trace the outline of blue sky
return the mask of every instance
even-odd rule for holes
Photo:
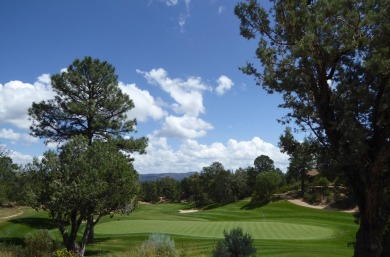
[[[0,143],[10,150],[10,156],[18,163],[26,163],[56,145],[45,146],[42,141],[29,136],[27,110],[32,103],[54,97],[50,84],[50,76],[69,66],[74,59],[89,56],[110,62],[116,69],[122,90],[132,98],[136,106],[127,116],[138,119],[137,133],[129,136],[148,136],[150,141],[147,155],[135,156],[135,167],[141,173],[179,172],[198,171],[218,160],[229,170],[253,165],[253,159],[262,154],[270,156],[275,162],[276,166],[285,170],[288,164],[288,157],[280,152],[276,145],[284,129],[276,120],[286,114],[286,110],[278,109],[277,105],[282,101],[279,95],[269,95],[254,83],[253,78],[243,74],[237,67],[245,65],[246,61],[256,62],[255,55],[256,41],[249,41],[239,36],[239,21],[233,12],[236,1],[216,0],[113,0],[81,1],[77,0],[57,1],[48,0],[32,1],[1,0],[0,6]]]

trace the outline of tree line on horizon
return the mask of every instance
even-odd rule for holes
[[[166,177],[153,181],[149,181],[141,182],[141,186],[139,199],[143,201],[156,203],[161,201],[176,202],[184,201],[194,203],[196,208],[202,207],[212,204],[225,204],[234,202],[257,194],[260,198],[266,198],[279,187],[285,184],[285,176],[280,169],[274,167],[274,161],[269,157],[265,155],[261,155],[254,160],[255,167],[240,168],[233,172],[227,169],[219,162],[214,162],[209,166],[203,168],[200,172],[196,172],[180,181],[177,181],[170,177]],[[272,176],[268,180],[267,186],[258,186],[262,181],[267,180],[258,176],[262,173]],[[264,197],[260,197],[260,195],[264,195]],[[255,193],[253,192],[258,188]]]

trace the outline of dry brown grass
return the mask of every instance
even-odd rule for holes
[[[0,250],[0,257],[16,257],[13,253],[8,251]]]
[[[170,257],[169,253],[165,254],[157,254],[155,250],[156,249],[151,248],[147,249],[143,249],[139,246],[138,248],[121,253],[112,254],[107,257]],[[198,245],[194,242],[189,242],[181,245],[177,250],[177,256],[180,257],[204,257],[208,255],[204,254],[199,254]]]

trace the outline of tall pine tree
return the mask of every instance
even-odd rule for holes
[[[250,63],[242,69],[246,74],[254,76],[258,84],[270,93],[277,92],[283,95],[284,103],[280,106],[291,110],[284,121],[294,120],[303,130],[310,129],[321,144],[324,152],[328,152],[332,162],[337,163],[337,170],[342,171],[354,193],[360,212],[360,227],[356,235],[355,257],[380,257],[383,247],[382,240],[385,224],[389,216],[389,205],[384,196],[389,187],[390,171],[385,167],[389,164],[390,152],[390,9],[390,0],[326,0],[299,0],[293,1],[275,0],[271,9],[267,12],[256,0],[248,0],[237,5],[235,11],[241,22],[241,35],[248,39],[260,38],[256,54],[262,67]]]

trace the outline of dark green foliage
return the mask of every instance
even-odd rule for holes
[[[276,191],[276,190],[280,188],[282,182],[282,178],[280,174],[278,172],[274,171],[269,171],[267,172],[263,172],[257,175],[256,180],[254,196],[254,200],[268,200]]]
[[[272,8],[265,10],[256,0],[248,0],[236,5],[235,13],[240,19],[240,34],[248,39],[259,39],[256,55],[259,64],[249,63],[241,69],[244,73],[254,76],[256,83],[270,93],[276,92],[282,94],[284,101],[280,106],[289,109],[290,113],[281,122],[285,124],[294,121],[300,130],[311,131],[319,143],[319,154],[325,155],[337,173],[331,178],[342,177],[352,189],[360,210],[360,228],[356,236],[355,257],[377,257],[381,256],[383,230],[390,214],[384,200],[385,189],[390,187],[389,174],[385,167],[389,163],[390,155],[390,61],[390,4],[389,0],[341,1],[337,0],[321,1],[288,1],[280,0],[272,1]]]
[[[31,135],[40,138],[44,138],[46,143],[51,142],[63,142],[80,135],[85,136],[88,140],[90,146],[94,140],[109,141],[117,146],[117,150],[122,150],[128,153],[138,152],[143,154],[147,145],[147,138],[144,137],[137,139],[127,137],[130,132],[135,132],[136,120],[128,120],[126,114],[129,111],[134,107],[132,100],[125,94],[119,88],[117,75],[115,73],[115,68],[107,62],[86,57],[82,60],[76,59],[65,71],[51,77],[53,90],[57,94],[53,99],[32,104],[28,111],[32,124],[30,127]],[[90,234],[89,242],[93,242],[93,229]]]
[[[258,173],[254,167],[250,167],[250,166],[245,169],[245,170],[247,174],[247,184],[249,188],[248,190],[252,193],[254,191],[255,187],[256,175],[257,177]]]
[[[155,203],[160,201],[160,197],[162,197],[164,201],[175,202],[179,202],[181,197],[181,190],[180,183],[172,178],[168,177],[163,178],[155,181],[146,181],[141,183],[140,198],[142,201],[151,202]]]
[[[139,197],[141,201],[150,202],[154,203],[159,202],[159,197],[158,193],[157,184],[155,181],[148,181],[146,182],[142,182],[140,186],[140,190]]]
[[[280,136],[279,148],[281,148],[281,152],[286,153],[290,156],[290,163],[287,170],[287,177],[289,178],[290,182],[298,180],[301,182],[301,195],[303,196],[305,192],[305,180],[308,178],[307,173],[310,169],[315,168],[316,150],[317,152],[318,144],[314,138],[310,137],[306,137],[303,142],[299,142],[293,137],[292,133],[291,128],[287,127],[285,131],[284,135]]]
[[[80,136],[75,137],[63,146],[59,154],[52,151],[46,152],[41,161],[35,159],[29,171],[34,182],[31,191],[31,205],[37,209],[41,208],[48,211],[53,221],[59,229],[67,249],[75,252],[83,257],[86,241],[91,227],[95,226],[103,216],[119,213],[128,213],[133,210],[135,197],[138,191],[138,175],[127,157],[122,153],[118,151],[115,143],[94,141],[92,145],[87,144],[89,140]],[[83,221],[87,221],[80,243],[76,243],[77,234]]]
[[[213,257],[229,257],[231,256],[229,252],[228,251],[227,246],[226,246],[224,241],[220,240],[221,241],[218,241],[213,252]]]
[[[319,178],[315,180],[314,185],[321,187],[324,191],[325,190],[329,187],[330,183],[327,178],[323,177],[317,177]]]
[[[200,173],[196,173],[193,175],[183,180],[182,183],[183,196],[189,200],[194,202],[197,207],[202,207],[211,204],[223,204],[230,203],[236,201],[236,196],[233,191],[233,174],[229,170],[225,170],[222,164],[218,162],[214,162],[213,164],[207,167],[204,167]]]
[[[35,232],[27,235],[25,239],[25,243],[24,256],[27,257],[43,257],[47,256],[48,257],[52,255],[52,253],[61,247],[61,243],[56,240],[50,233],[48,230],[39,230]]]
[[[52,85],[56,95],[54,99],[37,103],[33,103],[32,107],[28,110],[29,116],[33,123],[30,129],[33,136],[45,139],[48,142],[61,142],[67,140],[76,135],[82,135],[88,138],[90,144],[95,139],[114,139],[119,147],[129,152],[137,151],[143,153],[147,143],[147,138],[133,139],[134,138],[127,139],[123,138],[123,134],[134,132],[135,120],[127,120],[126,113],[134,107],[132,100],[125,94],[124,95],[118,85],[118,79],[113,66],[106,62],[86,57],[82,60],[77,59],[68,67],[67,71],[52,76]]]
[[[214,251],[213,254],[214,257],[244,257],[255,256],[256,250],[253,246],[253,240],[251,236],[247,233],[244,234],[241,228],[237,227],[228,232],[224,231],[224,240],[218,242]]]
[[[232,191],[234,196],[236,200],[241,200],[247,197],[252,193],[248,185],[248,175],[245,169],[240,168],[235,171],[235,172],[232,177]]]
[[[18,186],[19,173],[18,175],[19,168],[18,165],[14,164],[11,158],[4,156],[0,156],[0,206],[8,204],[17,201],[20,195],[18,191],[19,187]]]
[[[180,197],[181,195],[179,182],[178,182],[172,178],[168,177],[164,177],[156,182],[159,196],[164,197],[166,201],[174,202],[178,202],[180,201]]]
[[[254,192],[256,189],[255,184],[257,175],[263,172],[267,171],[271,171],[275,170],[274,163],[274,162],[269,156],[265,155],[259,155],[254,161],[254,167],[247,167],[246,170],[248,177],[247,184],[249,188],[250,193]]]
[[[225,203],[223,204],[234,202],[235,200],[232,190],[232,174],[229,170],[225,170],[221,163],[213,163],[211,166],[203,168],[201,175],[201,178],[204,178],[203,183],[205,183],[205,186],[209,188],[209,198],[215,203]]]
[[[254,161],[254,167],[257,173],[261,173],[262,172],[275,170],[274,163],[274,162],[269,156],[265,155],[259,155]]]

